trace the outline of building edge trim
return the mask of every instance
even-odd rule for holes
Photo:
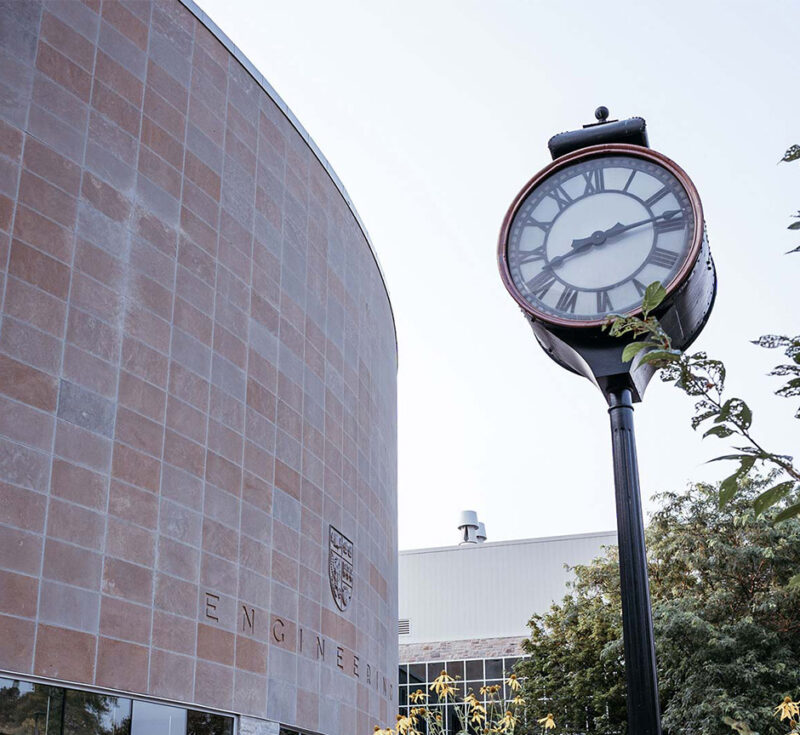
[[[306,143],[311,151],[321,164],[339,192],[362,232],[379,273],[389,305],[394,333],[396,360],[398,355],[397,329],[393,307],[385,275],[376,251],[366,227],[357,211],[353,202],[344,185],[321,150],[296,116],[265,77],[246,56],[208,15],[192,0],[178,0],[201,24],[205,26],[240,64],[272,100]]]
[[[428,554],[433,552],[468,551],[505,546],[526,545],[533,543],[544,543],[591,538],[617,536],[617,531],[613,530],[561,535],[555,536],[508,540],[493,542],[486,542],[478,544],[460,544],[448,546],[422,548],[399,550],[398,556],[409,556],[423,553]]]

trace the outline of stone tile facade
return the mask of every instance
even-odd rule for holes
[[[177,0],[28,0],[3,6],[0,93],[0,670],[177,700],[333,735],[366,734],[396,712],[396,348],[391,307],[368,240],[326,168],[272,98],[210,30]],[[340,612],[329,589],[329,526],[354,542],[353,600]]]
[[[479,639],[446,641],[410,644],[400,644],[399,649],[401,662],[455,661],[454,660],[486,658],[500,658],[512,656],[524,656],[522,645],[525,637],[504,637]]]

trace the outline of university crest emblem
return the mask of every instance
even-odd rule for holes
[[[353,582],[353,543],[330,524],[329,529],[329,575],[330,587],[334,601],[339,609],[343,611],[347,608],[352,598]]]

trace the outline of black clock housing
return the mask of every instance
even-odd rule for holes
[[[708,245],[700,198],[689,176],[669,158],[644,146],[616,142],[621,131],[627,135],[633,129],[644,130],[644,120],[634,126],[615,123],[593,126],[589,136],[586,129],[556,136],[566,145],[550,147],[563,152],[529,181],[514,200],[503,223],[498,249],[498,262],[504,284],[523,311],[544,351],[560,365],[595,382],[608,400],[609,394],[624,388],[630,389],[634,400],[640,401],[654,370],[649,366],[621,362],[621,353],[628,340],[610,337],[601,327],[608,313],[618,313],[611,304],[600,299],[608,296],[602,285],[584,284],[579,289],[584,308],[576,313],[577,297],[567,268],[584,259],[587,265],[580,277],[593,278],[592,265],[597,259],[605,269],[616,267],[616,259],[631,258],[633,238],[621,245],[606,242],[636,235],[635,247],[644,248],[643,263],[652,257],[661,269],[642,270],[648,281],[661,280],[668,294],[656,313],[677,349],[686,349],[701,331],[710,314],[716,292],[716,274]],[[565,237],[561,226],[561,244],[550,247],[546,238],[559,227],[558,217],[576,202],[561,202],[557,184],[575,172],[603,171],[603,166],[617,166],[626,161],[641,162],[630,165],[670,184],[675,209],[650,210],[646,205],[639,215],[631,214],[623,224],[603,213],[606,200],[615,201],[606,191],[599,193],[587,183],[587,193],[593,198],[598,230],[581,234],[580,226]],[[523,226],[529,225],[533,208],[546,195],[557,200],[558,212],[547,225],[542,245],[530,244],[520,253],[520,220],[527,216]],[[674,239],[673,252],[658,247],[659,237],[666,229]],[[639,265],[635,255],[628,278],[638,289],[645,285],[637,278]],[[622,313],[634,314],[640,311],[640,301],[628,297]],[[582,139],[590,143],[601,140],[604,126],[613,142],[578,147]],[[585,228],[593,229],[591,216]],[[524,266],[532,277],[526,280]]]

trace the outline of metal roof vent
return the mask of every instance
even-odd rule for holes
[[[478,543],[477,536],[477,532],[479,528],[479,524],[476,511],[466,510],[460,513],[460,519],[458,527],[462,535],[460,545],[469,544],[474,544]]]
[[[406,635],[410,634],[410,619],[398,619],[398,635]]]
[[[485,525],[483,522],[479,522],[477,531],[476,538],[478,543],[484,543],[487,539]]]

